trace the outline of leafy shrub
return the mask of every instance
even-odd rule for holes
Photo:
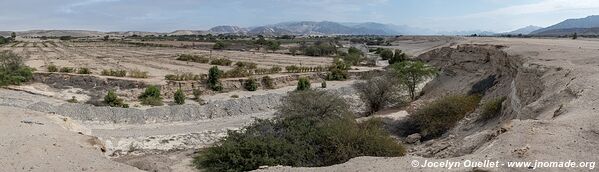
[[[502,104],[506,99],[506,97],[500,97],[488,101],[484,103],[482,107],[481,118],[482,120],[486,120],[491,119],[495,117],[500,113],[502,108]]]
[[[234,98],[239,98],[239,95],[234,94],[236,95],[232,95],[229,97]]]
[[[192,81],[199,80],[201,79],[200,75],[198,75],[190,73],[183,73],[181,74],[167,74],[165,77],[166,80],[175,81]]]
[[[177,90],[174,95],[174,99],[175,103],[181,105],[185,103],[186,96],[185,95],[181,89],[177,89]]]
[[[92,74],[91,70],[88,68],[87,68],[82,67],[78,69],[77,73],[80,74]]]
[[[129,106],[129,105],[124,103],[123,100],[124,99],[118,98],[118,97],[116,93],[112,90],[109,90],[107,94],[104,98],[104,103],[111,107],[117,107],[128,108]]]
[[[213,67],[209,69],[208,82],[207,80],[209,87],[210,88],[214,91],[222,91],[223,89],[223,88],[220,82],[220,78],[222,74],[222,71],[218,69],[218,67],[217,66],[213,66]]]
[[[364,101],[368,108],[368,115],[371,115],[380,110],[391,104],[396,103],[400,100],[400,96],[401,90],[397,83],[399,83],[395,77],[387,76],[383,77],[375,77],[367,80],[363,82],[356,82],[353,86],[357,91],[361,99]]]
[[[304,77],[300,77],[298,81],[298,84],[296,90],[299,91],[309,90],[311,86],[311,84],[308,78]]]
[[[149,76],[148,72],[146,71],[140,71],[142,70],[134,69],[136,70],[132,70],[128,72],[129,77],[134,78],[148,78]]]
[[[223,58],[220,58],[218,59],[213,60],[209,63],[212,65],[227,66],[231,66],[233,62],[231,60]]]
[[[63,67],[58,70],[62,73],[74,73],[75,71],[75,69],[71,67]]]
[[[127,73],[127,71],[123,70],[108,69],[104,69],[101,73],[101,75],[106,76],[123,77],[125,77]]]
[[[199,63],[208,63],[210,59],[203,56],[195,55],[182,54],[175,60],[186,61],[187,61]]]
[[[47,66],[47,68],[48,72],[58,72],[59,69],[58,68],[56,65],[51,64]]]
[[[244,84],[244,88],[249,91],[256,91],[258,87],[258,85],[256,81],[256,79],[255,79],[251,77],[247,79]]]
[[[276,165],[313,167],[331,165],[345,162],[352,158],[360,156],[379,156],[388,157],[404,155],[405,151],[403,147],[394,140],[381,128],[380,121],[369,121],[359,124],[353,120],[352,116],[347,110],[347,105],[341,97],[329,93],[317,91],[295,92],[284,98],[283,106],[288,105],[279,110],[278,114],[287,114],[273,119],[258,119],[252,124],[239,131],[229,131],[228,136],[220,141],[217,146],[208,148],[195,157],[193,163],[198,168],[207,171],[248,171],[256,169],[260,166],[265,165],[271,166]],[[315,99],[312,101],[305,101],[309,99]]]
[[[418,132],[422,135],[424,139],[431,139],[440,136],[453,127],[467,114],[474,111],[480,100],[480,96],[467,96],[456,95],[452,96],[447,96],[436,100],[426,105],[422,108],[417,110],[414,114],[408,116],[408,120],[412,122],[416,127]]]
[[[11,85],[18,85],[24,82],[27,82],[33,79],[33,71],[35,70],[26,66],[25,65],[22,57],[9,51],[0,52],[0,86]]]
[[[273,89],[275,88],[273,79],[269,76],[264,76],[262,79],[262,83],[264,86],[264,88],[269,89]]]
[[[141,104],[146,105],[156,106],[160,106],[163,105],[160,90],[157,86],[152,86],[154,85],[147,87],[143,93],[138,97],[141,101]]]

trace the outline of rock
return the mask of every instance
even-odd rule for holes
[[[407,137],[405,141],[407,142],[405,143],[411,144],[420,143],[420,139],[423,137],[418,133],[414,133],[416,134],[412,134],[408,136]]]

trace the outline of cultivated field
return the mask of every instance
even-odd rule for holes
[[[39,71],[47,71],[46,67],[51,64],[61,67],[72,67],[76,68],[83,67],[90,68],[94,74],[99,74],[103,69],[138,70],[149,72],[150,80],[157,81],[164,79],[164,75],[189,72],[195,74],[207,74],[208,69],[214,65],[181,61],[176,60],[178,55],[183,54],[198,55],[213,59],[223,58],[231,60],[234,62],[255,62],[259,67],[270,68],[268,67],[278,66],[283,68],[291,65],[312,67],[321,66],[327,66],[331,64],[333,59],[329,57],[320,57],[294,56],[282,54],[233,51],[214,51],[191,49],[164,47],[146,47],[113,42],[76,42],[62,41],[48,42],[18,42],[5,45],[0,48],[0,50],[10,50],[26,58],[26,64],[37,69]],[[218,66],[222,70],[228,70],[234,67]]]

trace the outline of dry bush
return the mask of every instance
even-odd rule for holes
[[[407,119],[411,125],[415,127],[417,132],[418,132],[422,135],[424,139],[432,139],[440,136],[453,127],[469,113],[473,112],[476,108],[480,100],[480,97],[476,95],[472,96],[454,95],[452,96],[447,96],[436,100],[419,109],[413,114],[409,115]]]
[[[199,80],[201,79],[200,75],[198,75],[190,73],[184,73],[180,74],[169,74],[165,76],[166,81],[167,80],[174,81],[194,81]]]
[[[101,75],[106,76],[123,77],[125,77],[127,73],[128,72],[124,70],[112,69],[104,69],[101,73]]]
[[[71,67],[64,67],[60,68],[59,72],[64,73],[73,73],[75,72],[75,68]]]
[[[401,90],[399,85],[399,81],[395,77],[389,76],[384,76],[382,77],[375,77],[365,81],[355,83],[353,86],[357,91],[361,99],[367,104],[368,110],[368,115],[371,115],[387,106],[393,104],[397,104],[401,100],[400,97]]]
[[[257,64],[252,62],[243,62],[239,61],[241,62],[236,62],[235,65],[237,67],[249,69],[255,69],[257,68]]]
[[[212,65],[227,66],[231,66],[233,62],[233,61],[230,60],[225,58],[221,58],[213,60],[209,63]]]
[[[502,104],[506,99],[506,97],[499,97],[488,101],[484,103],[482,107],[481,118],[483,120],[488,120],[493,118],[500,114],[502,108]]]
[[[149,77],[149,73],[147,71],[143,71],[136,69],[134,70],[132,70],[127,73],[129,73],[128,76],[134,78],[147,78]]]
[[[275,87],[273,79],[269,76],[264,76],[262,79],[262,83],[264,86],[264,88],[269,89],[274,89]]]
[[[59,70],[59,68],[55,65],[51,64],[47,66],[48,73],[49,72],[58,72]]]
[[[88,68],[87,68],[82,67],[78,69],[77,73],[80,74],[92,74],[91,70]]]
[[[353,119],[353,115],[347,110],[348,106],[343,99],[337,95],[321,91],[294,92],[284,98],[278,113],[282,115],[274,119],[258,119],[252,124],[239,131],[229,131],[228,136],[222,139],[216,146],[205,149],[194,159],[193,164],[198,168],[207,171],[248,171],[256,169],[263,165],[280,165],[300,167],[307,167],[326,166],[345,162],[352,158],[360,156],[377,156],[388,157],[401,156],[405,155],[405,149],[383,130],[380,121],[371,120],[359,124]]]
[[[207,63],[209,62],[209,58],[203,57],[205,56],[193,55],[186,54],[182,54],[175,60],[186,61],[187,61],[199,63]]]

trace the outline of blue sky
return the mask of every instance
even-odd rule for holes
[[[290,21],[325,21],[348,22],[379,22],[425,28],[440,31],[482,30],[499,32],[508,31],[529,25],[548,26],[569,18],[580,18],[590,15],[599,14],[599,0],[167,0],[2,0],[0,14],[0,30],[64,29],[79,29],[109,31],[124,31],[128,30],[145,31],[159,31],[163,32],[184,29],[199,30],[221,25],[255,26]]]

